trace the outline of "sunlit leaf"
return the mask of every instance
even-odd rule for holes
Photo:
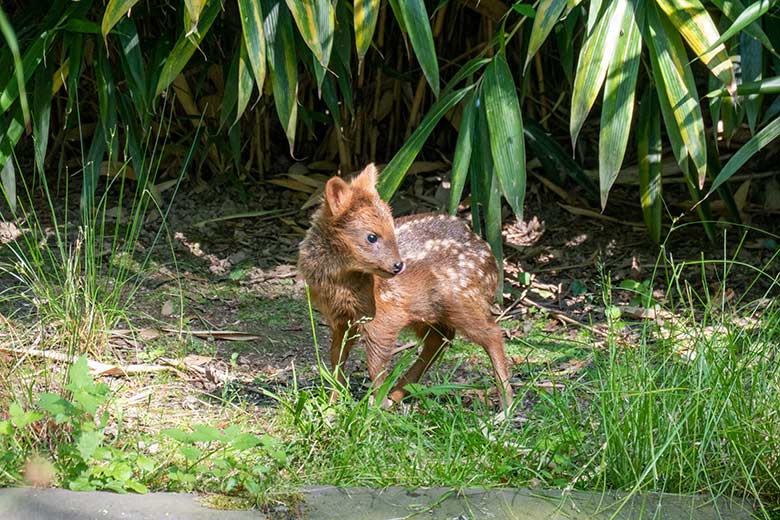
[[[20,100],[20,104],[25,124],[28,128],[30,124],[30,115],[25,85],[26,82],[32,72],[31,70],[25,78],[25,73],[23,61],[21,57],[15,33],[2,8],[0,8],[0,30],[11,52],[13,57],[16,87]],[[7,87],[3,92],[4,96],[6,93]],[[3,108],[0,113],[5,112]]]
[[[333,38],[335,27],[335,11],[330,0],[286,0],[288,6],[304,41],[315,56],[323,68],[327,68],[333,44]]]
[[[266,72],[266,41],[263,26],[263,14],[261,8],[260,2],[256,0],[238,0],[238,3],[242,26],[242,30],[244,49],[245,55],[248,59],[260,94],[262,95]]]
[[[526,185],[525,150],[522,119],[515,84],[504,55],[499,53],[485,70],[483,82],[484,106],[490,133],[490,146],[496,172],[503,193],[518,219],[522,219]]]
[[[101,26],[103,37],[105,39],[111,30],[123,16],[125,16],[138,1],[139,0],[109,0],[109,1],[105,8],[103,15]]]
[[[567,0],[541,0],[538,7],[533,26],[531,30],[526,60],[525,59],[525,69],[541,47],[549,34],[559,21],[560,17],[567,5]]]
[[[629,0],[615,0],[610,2],[598,18],[592,31],[586,37],[579,55],[571,102],[570,131],[573,147],[576,146],[577,137],[600,91],[617,45],[624,15]],[[591,12],[598,10],[600,2],[591,2]]]
[[[619,173],[627,147],[634,107],[634,98],[642,45],[638,23],[643,23],[642,14],[643,9],[639,3],[639,11],[635,14],[633,4],[625,9],[617,46],[607,74],[604,89],[604,98],[601,113],[599,144],[599,171],[601,208],[605,208],[609,192]]]
[[[355,41],[359,61],[363,60],[371,44],[375,30],[379,11],[380,0],[354,0],[354,19]]]
[[[274,101],[278,117],[285,131],[292,155],[294,147],[297,122],[297,99],[298,81],[297,60],[291,14],[282,0],[263,0],[262,5],[264,17],[263,26],[267,41],[266,47],[271,78]]]

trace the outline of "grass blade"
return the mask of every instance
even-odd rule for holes
[[[104,40],[108,37],[107,36],[111,30],[119,21],[139,0],[109,0],[104,12],[101,25],[101,30]]]
[[[431,108],[422,121],[384,169],[378,183],[377,189],[384,200],[389,200],[394,194],[412,163],[430,134],[443,116],[466,96],[475,86],[470,85],[441,97]]]
[[[656,0],[657,4],[666,15],[673,26],[685,39],[693,51],[699,58],[726,87],[733,95],[736,90],[736,80],[730,57],[724,45],[718,42],[720,35],[713,21],[705,8],[699,0]]]
[[[609,3],[595,23],[592,31],[587,36],[580,51],[573,88],[570,124],[570,133],[574,149],[578,135],[597,97],[603,83],[614,54],[628,0],[614,0]],[[590,7],[592,17],[597,17],[592,13],[600,8],[601,2],[592,2]]]
[[[660,112],[657,96],[652,88],[646,88],[642,97],[639,108],[637,131],[636,136],[639,173],[640,201],[645,222],[649,235],[658,244],[661,238],[662,201],[662,145],[660,127]]]
[[[354,0],[354,20],[355,42],[358,55],[358,59],[362,62],[371,44],[375,30],[379,11],[380,0]]]
[[[632,5],[625,9],[617,46],[607,74],[604,90],[604,98],[601,114],[599,146],[599,167],[601,208],[605,208],[609,192],[619,173],[627,147],[634,107],[635,90],[642,46],[640,31],[637,23],[642,23],[641,12],[634,13],[634,6]],[[643,9],[639,3],[638,8]]]
[[[665,118],[666,127],[669,132],[671,126],[676,126],[674,132],[678,132],[685,146],[686,153],[690,156],[698,174],[697,185],[701,188],[705,180],[707,167],[705,130],[694,79],[680,35],[665,17],[651,4],[647,10],[647,24],[650,37],[646,39],[651,52],[654,72],[658,88],[664,91],[664,99],[668,99],[668,105],[671,109],[672,121]],[[675,155],[681,165],[684,160],[677,145],[673,147],[678,149]]]
[[[266,72],[266,41],[263,26],[263,14],[261,8],[260,2],[255,0],[238,0],[239,11],[241,19],[243,39],[243,50],[248,58],[254,78],[261,96],[262,95]],[[243,81],[239,81],[240,87]],[[240,73],[239,78],[243,79]],[[243,109],[238,111],[242,113]]]
[[[453,215],[457,213],[457,210],[468,173],[471,160],[473,142],[474,126],[474,121],[476,110],[476,98],[473,92],[465,101],[453,159],[451,178],[451,186],[449,206],[449,213]]]
[[[335,27],[335,11],[330,0],[286,0],[287,5],[305,42],[323,68],[327,68],[333,44],[333,38]],[[318,86],[322,86],[320,81]]]
[[[483,81],[484,107],[490,134],[490,147],[496,172],[503,193],[518,219],[522,219],[526,185],[525,152],[522,118],[514,81],[504,55],[500,53],[486,69]]]
[[[166,59],[159,77],[156,88],[156,95],[161,94],[173,81],[182,71],[193,54],[199,44],[208,32],[221,8],[221,3],[217,1],[208,3],[200,19],[197,31],[189,37],[185,34],[181,34],[174,47]]]
[[[527,55],[524,66],[524,71],[557,23],[560,17],[567,5],[567,0],[541,0],[538,7],[531,32],[528,48]]]
[[[428,82],[435,96],[438,97],[440,92],[438,63],[429,20],[425,5],[424,0],[405,0],[397,3],[408,32],[412,47]]]
[[[263,26],[267,41],[267,52],[272,84],[273,93],[277,114],[286,134],[292,155],[294,147],[297,118],[297,98],[298,82],[297,59],[292,23],[291,14],[282,0],[262,0],[264,18]]]
[[[732,176],[753,156],[770,143],[780,137],[780,116],[767,125],[739,149],[729,160],[714,180],[707,195],[708,196],[712,193]]]

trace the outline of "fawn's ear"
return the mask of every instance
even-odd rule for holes
[[[367,191],[375,191],[376,189],[377,178],[379,173],[375,163],[369,163],[364,169],[352,182],[353,185]]]
[[[325,202],[332,215],[337,216],[343,213],[347,208],[351,200],[351,188],[344,180],[338,177],[333,177],[326,182],[325,191]]]

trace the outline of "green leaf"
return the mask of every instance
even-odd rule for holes
[[[234,448],[241,451],[246,450],[252,448],[261,444],[261,439],[255,435],[248,433],[241,433],[232,440],[231,445]]]
[[[148,111],[148,94],[151,88],[147,81],[144,62],[140,46],[140,40],[135,23],[131,18],[124,18],[117,25],[114,33],[119,40],[122,51],[119,55],[119,61],[124,73],[124,77],[134,105],[141,121],[146,125],[149,121],[150,115]]]
[[[87,430],[81,433],[76,444],[77,449],[83,461],[89,461],[102,441],[103,437],[103,431]]]
[[[184,0],[186,17],[189,22],[185,28],[188,36],[194,34],[197,28],[201,13],[206,2],[206,0]]]
[[[670,23],[685,39],[693,51],[699,58],[726,87],[733,94],[736,89],[736,79],[729,55],[722,43],[716,43],[720,35],[706,9],[699,0],[656,0],[657,5],[668,17]]]
[[[383,170],[379,180],[377,189],[384,200],[389,200],[397,189],[415,158],[440,119],[453,107],[463,99],[475,86],[470,85],[441,97],[430,109],[419,125]]]
[[[662,195],[662,156],[663,152],[660,128],[660,111],[656,95],[651,86],[645,89],[640,103],[636,136],[639,174],[640,200],[645,223],[651,238],[659,244],[661,235],[661,224],[663,204]]]
[[[593,29],[587,36],[580,51],[574,83],[572,97],[572,106],[570,120],[570,133],[574,149],[580,131],[597,97],[603,83],[614,54],[618,42],[625,11],[629,0],[614,0],[609,2],[599,18],[592,13],[599,8],[600,2],[592,2],[590,7],[591,11],[590,16],[597,20]]]
[[[190,442],[209,442],[218,440],[222,440],[223,436],[222,432],[218,429],[209,425],[198,424],[193,427],[193,431],[190,436]]]
[[[514,81],[504,55],[500,53],[486,69],[483,78],[484,107],[490,135],[490,147],[497,177],[498,177],[502,191],[518,219],[522,219],[526,185],[525,152],[522,118]]]
[[[746,27],[758,21],[763,15],[767,13],[771,5],[777,2],[770,0],[757,0],[739,13],[727,30],[708,47],[705,52],[712,52],[719,46],[738,34],[742,33]]]
[[[0,128],[0,165],[6,166],[8,162],[13,160],[13,152],[14,148],[24,132],[24,128],[22,112],[21,108],[18,108],[12,117],[7,120],[7,126],[4,128]]]
[[[110,31],[125,14],[129,12],[132,7],[139,1],[137,0],[110,0],[104,11],[101,27],[103,38],[106,39]]]
[[[630,132],[634,106],[634,99],[642,45],[638,23],[642,23],[641,12],[634,13],[634,6],[630,5],[625,10],[618,39],[617,46],[606,77],[600,127],[599,144],[599,168],[601,208],[605,209],[609,192],[619,173],[624,157]]]
[[[9,80],[0,92],[0,114],[6,112],[14,101],[20,97],[20,93],[24,93],[24,99],[21,103],[23,119],[26,126],[29,122],[29,109],[27,105],[25,86],[27,82],[40,64],[49,46],[50,38],[48,33],[44,32],[29,46],[20,62],[14,56],[15,66],[15,76]]]
[[[13,434],[14,430],[14,429],[10,422],[3,420],[5,421],[0,421],[0,435],[4,435],[9,436]]]
[[[13,56],[16,84],[16,88],[19,95],[21,108],[26,128],[30,126],[30,115],[25,87],[25,83],[29,77],[29,73],[25,78],[23,61],[21,57],[15,33],[1,6],[0,9],[0,29]],[[6,93],[7,87],[3,92],[4,96]],[[0,113],[5,112],[3,108]]]
[[[712,3],[716,5],[730,21],[736,20],[745,9],[745,7],[740,0],[713,0]],[[763,46],[773,53],[776,52],[769,38],[757,21],[750,24],[745,28],[745,32],[762,43]]]
[[[22,429],[26,427],[30,424],[44,417],[40,413],[31,411],[25,411],[17,402],[13,402],[9,407],[8,414],[11,424],[17,429]]]
[[[752,157],[762,149],[780,136],[780,116],[771,122],[755,135],[734,154],[716,177],[707,195],[711,195],[716,189],[729,179]]]
[[[199,21],[197,31],[189,37],[185,34],[181,34],[174,47],[168,56],[164,64],[158,80],[155,93],[158,95],[164,91],[182,71],[202,40],[208,32],[221,8],[221,3],[218,1],[213,1],[208,3]]]
[[[405,0],[398,3],[413,49],[425,76],[435,96],[439,97],[439,75],[438,62],[427,12],[424,0]]]
[[[764,53],[760,42],[744,32],[739,34],[742,73],[741,77],[742,81],[751,82],[760,82],[762,78],[764,66]],[[755,133],[756,128],[763,103],[763,96],[759,94],[749,94],[743,101],[743,105],[748,118],[748,122],[751,133]]]
[[[241,40],[238,61],[236,65],[237,85],[236,83],[237,93],[237,104],[235,122],[239,120],[245,111],[250,101],[256,79],[253,80],[253,69],[248,51],[244,41]],[[261,94],[263,89],[260,89]]]
[[[293,153],[297,120],[297,97],[298,83],[297,60],[291,15],[282,0],[262,0],[264,19],[263,25],[267,43],[268,64],[270,69],[274,101],[279,119],[285,131],[290,148],[291,156]]]
[[[472,152],[474,128],[474,122],[476,110],[476,98],[473,92],[465,101],[452,165],[450,198],[449,205],[449,212],[453,215],[457,213],[457,210],[468,173]]]
[[[242,26],[243,42],[244,48],[240,51],[248,57],[260,95],[262,95],[266,72],[266,42],[263,25],[263,15],[260,2],[256,0],[238,0],[238,3]],[[241,74],[239,71],[239,89],[244,84]],[[239,113],[236,119],[237,121],[243,111],[239,105]],[[239,90],[239,99],[242,97]]]
[[[552,30],[557,24],[567,4],[567,0],[541,0],[538,7],[533,26],[531,30],[528,46],[527,56],[525,61],[524,70],[526,68],[540,48]]]
[[[694,79],[680,35],[671,25],[664,15],[660,14],[654,6],[648,6],[647,15],[649,38],[645,38],[650,49],[654,73],[658,82],[658,88],[664,90],[664,97],[668,102],[674,121],[665,120],[667,132],[670,126],[676,126],[688,154],[691,158],[698,174],[697,186],[702,187],[706,176],[707,163],[706,156],[706,142],[704,125]],[[684,158],[676,153],[678,162],[682,165]]]
[[[354,19],[355,41],[358,55],[358,59],[362,62],[371,44],[375,30],[379,11],[380,0],[354,0]]]
[[[541,163],[548,177],[558,183],[562,181],[563,176],[568,176],[586,190],[590,196],[598,197],[598,188],[595,184],[587,175],[580,165],[572,159],[571,154],[566,152],[556,140],[549,136],[541,125],[530,119],[525,119],[523,127],[526,144],[530,147],[532,152]]]
[[[500,306],[503,305],[503,281],[504,277],[503,264],[503,247],[501,201],[501,185],[499,177],[496,175],[497,169],[496,167],[490,181],[490,187],[489,198],[486,209],[485,216],[486,240],[490,246],[497,263],[498,273],[498,282],[496,290],[496,298]]]
[[[2,184],[3,193],[6,201],[10,207],[13,214],[16,214],[17,206],[16,181],[14,162],[13,156],[9,155],[4,165],[0,171],[0,181]]]
[[[323,68],[327,68],[330,58],[333,42],[333,38],[335,27],[335,11],[330,0],[286,0],[288,6],[303,39]]]

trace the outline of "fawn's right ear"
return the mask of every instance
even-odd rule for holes
[[[326,182],[325,191],[325,203],[333,216],[339,216],[347,209],[351,200],[351,188],[346,182],[339,177],[333,177]]]

